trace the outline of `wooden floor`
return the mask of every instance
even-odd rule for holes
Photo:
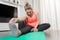
[[[60,40],[60,31],[54,30],[47,30],[49,31],[45,31],[45,35],[47,40]]]
[[[45,31],[45,35],[47,40],[60,40],[60,32],[56,30],[47,30],[49,31]],[[12,33],[9,31],[7,32],[0,32],[0,37],[7,36],[5,35],[10,35]]]

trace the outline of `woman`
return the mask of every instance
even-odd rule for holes
[[[39,19],[37,13],[32,9],[30,4],[26,3],[25,8],[24,6],[27,16],[25,16],[22,18],[12,18],[9,22],[9,26],[11,30],[13,35],[16,37],[18,36],[29,32],[32,31],[36,32],[37,31],[42,31],[47,29],[51,26],[50,25],[49,23],[39,24]],[[20,22],[20,26],[17,28],[19,29],[17,29],[15,24],[13,24],[17,22],[18,20]],[[21,25],[21,23],[22,23],[22,24]]]

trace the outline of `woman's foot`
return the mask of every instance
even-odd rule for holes
[[[15,24],[11,25],[9,25],[9,27],[13,36],[16,37],[18,36],[18,30]]]

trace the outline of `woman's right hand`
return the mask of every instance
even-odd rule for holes
[[[14,24],[17,20],[17,18],[13,18],[9,21],[9,25]]]

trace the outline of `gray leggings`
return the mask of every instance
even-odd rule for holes
[[[11,32],[14,37],[16,37],[23,34],[27,33],[31,31],[32,27],[28,25],[27,26],[23,24],[19,25],[18,29],[17,30],[16,24],[15,26],[15,24],[11,25],[9,25]],[[50,26],[50,24],[49,23],[45,23],[43,24],[39,24],[37,28],[38,30],[39,31],[43,31],[49,28]],[[21,32],[22,33],[18,33],[18,30],[19,29]],[[22,26],[22,27],[21,28],[21,26]]]

